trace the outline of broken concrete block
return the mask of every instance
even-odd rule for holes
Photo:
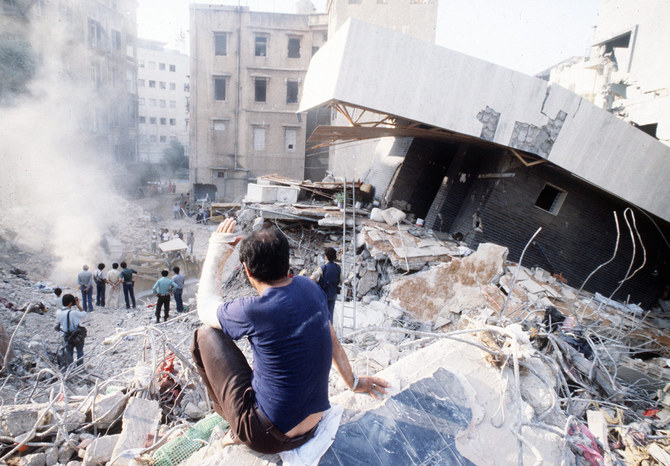
[[[494,296],[500,293],[495,284],[502,274],[505,260],[508,252],[507,248],[488,243],[479,244],[478,251],[467,257],[436,266],[427,271],[393,281],[389,287],[389,298],[394,305],[412,312],[422,319],[431,320],[441,313],[458,313],[468,310],[473,310],[487,305],[486,296]]]
[[[0,367],[4,367],[5,363],[3,359],[6,355],[7,359],[6,363],[9,364],[14,356],[13,350],[10,348],[8,348],[10,337],[3,324],[0,321]]]
[[[46,457],[45,453],[34,453],[21,457],[16,466],[46,466]]]
[[[92,414],[92,422],[99,428],[108,428],[115,421],[120,418],[121,414],[123,413],[128,395],[120,391],[117,391],[97,398],[95,404]]]
[[[110,461],[113,457],[113,451],[120,437],[120,433],[115,435],[109,435],[97,438],[90,443],[86,449],[83,461],[83,465],[91,465],[104,464]]]
[[[366,269],[362,269],[362,274],[358,280],[357,285],[357,294],[359,298],[367,294],[368,292],[377,287],[378,283],[378,273],[375,271],[371,271]]]
[[[46,426],[54,424],[52,409],[62,418],[65,413],[65,405],[59,403],[50,408],[47,403],[35,404],[13,405],[4,406],[0,412],[0,435],[4,435],[14,437],[18,436],[31,430],[41,416],[40,426]],[[69,405],[67,411],[67,416],[63,420],[68,431],[77,428],[81,424],[85,422],[85,414],[77,410],[74,405]],[[49,409],[49,411],[42,416],[44,410]]]
[[[389,225],[393,226],[397,225],[400,221],[405,220],[406,214],[400,210],[394,207],[391,207],[381,212],[384,221]]]
[[[188,402],[184,408],[184,412],[190,419],[195,420],[204,417],[205,413],[195,404],[191,402]]]
[[[46,449],[45,454],[45,462],[47,466],[52,466],[58,463],[58,449],[54,447],[50,447]]]
[[[590,410],[586,412],[587,416],[587,421],[589,430],[591,431],[596,438],[603,446],[606,451],[609,451],[608,430],[606,421],[604,415],[601,411]]]
[[[376,207],[371,210],[370,214],[370,218],[372,221],[379,222],[384,222],[384,218],[382,214],[382,210]]]
[[[158,402],[154,400],[148,400],[136,397],[132,397],[128,402],[127,406],[123,415],[122,426],[122,432],[113,451],[113,457],[119,456],[115,463],[117,465],[129,465],[134,456],[133,450],[143,448],[148,439],[156,433],[161,417],[161,411]]]
[[[258,217],[253,221],[252,228],[253,231],[258,231],[263,229],[264,221],[265,220],[261,217]]]

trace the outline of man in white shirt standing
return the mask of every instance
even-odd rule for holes
[[[119,264],[117,263],[113,263],[112,270],[108,272],[107,276],[107,280],[111,287],[109,295],[109,298],[107,302],[110,307],[119,308],[119,297],[122,283],[120,277],[120,271],[118,270]]]

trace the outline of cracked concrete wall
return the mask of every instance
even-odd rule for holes
[[[531,141],[523,142],[531,153],[541,156],[597,187],[613,194],[666,220],[670,220],[670,184],[666,181],[670,169],[670,148],[564,88],[478,59],[356,20],[349,20],[313,57],[306,76],[300,112],[331,102],[343,102],[379,113],[386,113],[406,120],[488,140],[505,146],[519,137],[517,123],[542,128]],[[492,127],[487,107],[500,114],[494,134]],[[405,74],[397,70],[412,70]]]
[[[535,153],[544,157],[548,157],[559,134],[567,116],[567,112],[559,111],[556,118],[548,120],[547,124],[540,127],[530,124],[516,121],[508,146],[529,152]]]
[[[500,113],[492,109],[487,105],[486,108],[478,113],[477,118],[482,124],[482,130],[480,136],[480,138],[490,141],[494,140],[495,135],[500,117]]]

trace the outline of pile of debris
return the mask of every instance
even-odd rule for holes
[[[435,412],[451,412],[453,419],[426,421],[451,443],[451,453],[476,463],[580,462],[586,464],[670,464],[670,376],[667,328],[670,324],[663,316],[576,289],[543,270],[508,262],[506,247],[482,243],[476,251],[446,236],[434,234],[405,220],[402,211],[349,206],[345,209],[313,200],[309,202],[245,203],[237,215],[241,232],[274,224],[290,238],[292,274],[309,274],[321,263],[324,246],[340,250],[346,280],[335,313],[336,328],[356,374],[379,374],[393,385],[388,396],[381,400],[351,394],[334,369],[328,386],[332,402],[346,407],[338,436],[323,463],[336,464],[346,457],[353,431],[363,433],[376,448],[375,459],[395,451],[384,443],[397,440],[406,400],[437,384],[452,404],[435,404]],[[39,302],[40,290],[8,269],[0,269],[0,278],[13,288],[0,319],[7,329],[4,347],[14,351],[14,360],[0,373],[0,460],[12,464],[63,464],[81,460],[85,464],[244,464],[279,464],[279,456],[256,454],[241,446],[220,447],[226,424],[215,414],[189,356],[190,337],[199,323],[194,309],[164,324],[152,325],[146,302],[137,313],[100,312],[82,367],[59,371],[46,348],[60,337],[31,333],[45,317],[38,306],[16,303]],[[223,295],[227,299],[255,294],[233,256],[224,272]],[[412,458],[425,460],[409,445],[399,445]],[[244,339],[239,347],[251,359],[250,344]],[[171,455],[178,450],[183,453],[176,461]]]

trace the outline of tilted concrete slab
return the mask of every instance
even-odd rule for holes
[[[537,155],[565,169],[588,182],[670,222],[670,148],[645,133],[565,89],[536,78],[352,18],[317,52],[309,64],[299,112],[333,102],[339,102],[474,137]]]

